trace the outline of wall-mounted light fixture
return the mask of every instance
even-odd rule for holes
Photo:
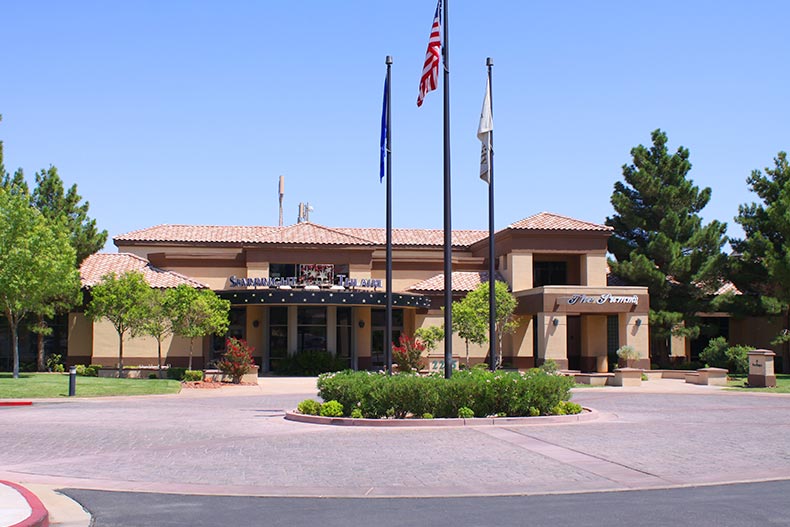
[[[261,323],[257,320],[253,320],[252,324],[254,328],[258,328],[260,324]]]
[[[642,319],[640,318],[636,320],[635,325],[638,327],[640,327],[642,323]]]
[[[552,323],[553,326],[557,327],[559,324],[559,320],[557,318],[553,318]]]
[[[363,328],[365,327],[365,323],[364,320],[359,320],[358,324],[359,328]]]

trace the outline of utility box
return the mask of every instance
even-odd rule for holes
[[[774,361],[775,353],[769,350],[759,349],[748,352],[749,369],[748,382],[748,387],[776,387],[776,378],[774,368]]]

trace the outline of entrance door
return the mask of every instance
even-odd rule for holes
[[[567,316],[567,347],[568,369],[573,370],[581,370],[581,365],[582,336],[581,333],[581,316]]]

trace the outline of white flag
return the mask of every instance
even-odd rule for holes
[[[490,184],[490,173],[491,133],[493,130],[493,122],[490,98],[490,84],[487,78],[485,97],[481,113],[480,121],[477,134],[478,138],[482,143],[480,166],[480,178]]]

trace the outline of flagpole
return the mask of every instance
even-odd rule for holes
[[[386,364],[388,376],[392,374],[392,293],[392,199],[391,162],[391,75],[392,56],[386,56],[385,62],[387,66],[386,83],[387,87],[386,98],[386,121],[387,125],[386,132],[386,211],[386,306],[385,349]]]
[[[488,159],[489,181],[489,318],[490,368],[492,372],[497,369],[497,361],[496,350],[498,349],[496,337],[496,298],[495,293],[496,289],[495,284],[495,242],[494,219],[494,176],[493,127],[489,132]],[[490,111],[493,119],[493,101],[492,74],[493,60],[489,56],[486,60],[488,72],[489,96]]]
[[[449,89],[449,30],[448,7],[449,0],[443,0],[444,25],[443,30],[443,43],[442,48],[444,68],[443,83],[444,117],[443,135],[444,139],[444,284],[445,288],[444,295],[444,330],[445,334],[444,347],[445,378],[449,379],[452,374],[452,243],[451,208],[450,134]]]

